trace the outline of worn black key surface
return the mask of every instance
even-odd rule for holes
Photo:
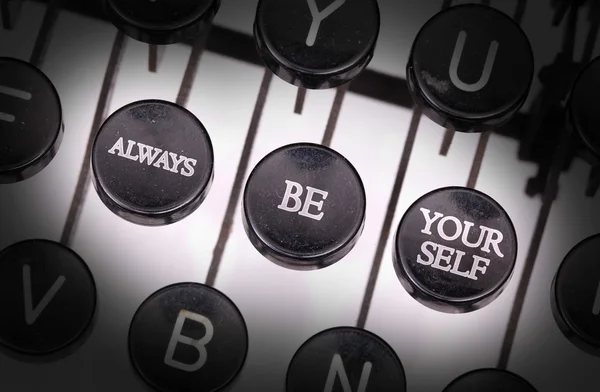
[[[406,71],[409,89],[416,103],[422,107],[424,114],[437,123],[449,129],[464,132],[482,132],[504,124],[522,107],[529,93],[534,73],[534,59],[529,40],[518,24],[508,16],[490,7],[476,4],[469,4],[452,7],[435,15],[421,29],[414,41]]]
[[[570,123],[591,152],[600,158],[600,112],[598,109],[598,102],[600,102],[600,56],[588,64],[580,74],[575,83],[571,93],[568,106]]]
[[[490,392],[537,392],[535,388],[526,380],[520,376],[506,370],[494,369],[478,369],[462,375],[453,381],[445,388],[443,392],[479,392],[483,391]]]
[[[173,44],[194,36],[200,32],[206,25],[210,24],[220,7],[221,0],[104,0],[105,11],[115,26],[122,30],[127,35],[139,41],[151,44]]]
[[[245,363],[248,347],[248,338],[246,324],[240,312],[233,302],[221,292],[209,286],[195,283],[179,283],[161,289],[145,300],[134,315],[129,332],[129,349],[130,357],[136,372],[144,382],[159,392],[176,391],[212,392],[224,390],[236,378]]]
[[[300,87],[312,89],[332,88],[348,82],[358,75],[371,61],[378,37],[380,26],[379,8],[376,0],[259,0],[254,26],[254,34],[259,53],[270,70],[276,75],[287,82]]]
[[[157,100],[145,100],[124,106],[109,117],[102,126],[95,139],[92,151],[92,164],[94,185],[100,198],[111,211],[129,221],[143,225],[162,225],[174,223],[186,217],[198,208],[209,192],[214,174],[214,160],[212,144],[204,126],[193,114],[183,107],[169,102]]]
[[[298,350],[293,357],[288,368],[286,380],[286,392],[295,392],[324,391],[396,392],[406,392],[406,380],[403,365],[394,350],[381,338],[366,330],[352,327],[337,327],[320,332],[306,341]]]
[[[364,225],[366,206],[365,190],[360,176],[348,160],[330,148],[310,143],[299,143],[282,147],[270,153],[259,162],[249,176],[244,192],[242,212],[244,227],[251,242],[262,255],[279,265],[292,269],[307,270],[324,268],[340,260],[352,249],[362,233]]]
[[[552,283],[551,302],[554,317],[563,334],[577,347],[590,354],[600,357],[600,261],[598,257],[600,250],[600,235],[595,235],[584,240],[574,247],[565,257]]]
[[[42,171],[52,160],[58,151],[63,137],[62,109],[59,95],[49,78],[37,68],[23,61],[11,58],[0,58],[0,183],[13,183],[27,179]]]
[[[490,303],[501,294],[512,276],[517,255],[517,239],[515,229],[507,213],[495,200],[476,190],[459,187],[449,187],[435,190],[421,197],[411,205],[402,218],[395,237],[393,256],[395,270],[403,286],[417,301],[435,310],[451,313],[463,313],[476,310]]]
[[[0,252],[0,307],[2,311],[2,322],[0,322],[0,344],[21,358],[31,357],[36,359],[60,357],[73,352],[87,335],[92,325],[96,308],[96,289],[93,276],[84,261],[72,250],[58,243],[45,240],[28,240],[14,244]]]

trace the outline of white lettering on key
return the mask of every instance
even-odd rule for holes
[[[600,284],[599,284],[597,289],[595,301],[593,306],[592,313],[597,316],[600,315]]]
[[[286,180],[286,190],[282,202],[277,208],[290,212],[298,212],[302,205],[300,198],[303,191],[302,186],[298,183],[292,181]],[[290,198],[294,201],[294,206],[290,207],[288,206]]]
[[[139,157],[138,155],[132,156],[131,153],[133,148],[136,144],[136,142],[132,140],[129,140],[127,150],[124,155],[122,154],[118,154],[121,156],[131,160],[136,161]]]
[[[426,261],[421,257],[421,253],[417,255],[417,262],[420,264],[428,266],[432,264],[435,257],[432,252],[427,249],[428,245],[429,246],[434,250],[437,248],[437,244],[431,241],[426,241],[421,244],[421,252],[425,254],[427,257]]]
[[[424,229],[420,231],[422,232],[421,233],[429,235],[433,235],[432,234],[430,230],[432,224],[438,219],[444,215],[438,212],[435,212],[433,218],[430,217],[430,210],[424,208],[420,208],[420,209],[423,214],[426,221],[426,225]]]
[[[344,367],[342,359],[340,355],[336,353],[333,358],[325,385],[324,392],[332,392],[336,377],[338,376],[343,388],[344,392],[352,392],[348,377]],[[372,367],[371,362],[365,362],[362,371],[357,392],[365,392]]]
[[[477,280],[478,279],[475,275],[477,271],[481,271],[482,275],[486,273],[487,267],[489,265],[490,261],[489,259],[486,259],[476,255],[473,255],[473,260],[474,260],[471,272],[468,277],[473,280]],[[485,263],[485,266],[480,266],[479,263],[481,262]]]
[[[303,205],[300,197],[304,191],[302,185],[294,181],[286,180],[286,190],[282,201],[278,208],[288,212],[298,212],[299,215],[319,221],[323,218],[324,214],[322,211],[318,214],[313,214],[309,212],[309,208],[312,206],[316,207],[318,211],[321,211],[323,207],[323,201],[328,197],[328,192],[324,191],[308,186],[306,187],[307,193]],[[313,198],[314,194],[318,194],[322,196],[322,200],[317,202]],[[294,202],[293,208],[288,205],[291,198]]]
[[[504,237],[501,231],[481,225],[479,227],[480,231],[476,242],[471,242],[474,235],[469,235],[475,223],[467,221],[461,221],[453,216],[445,216],[441,213],[431,211],[425,208],[420,208],[424,219],[424,227],[420,232],[430,236],[435,236],[444,241],[455,241],[460,239],[461,244],[469,248],[480,248],[481,252],[489,253],[493,251],[499,258],[504,258],[504,254],[500,250],[500,245]],[[473,280],[478,280],[479,276],[485,275],[490,264],[491,260],[472,253],[467,256],[467,252],[430,241],[425,241],[421,244],[420,251],[416,257],[416,263]],[[597,303],[595,308],[600,315],[600,286],[599,288]],[[472,261],[469,269],[469,257]]]
[[[206,345],[209,343],[213,336],[214,330],[213,325],[207,317],[185,310],[181,310],[176,321],[175,325],[167,350],[164,361],[166,365],[188,372],[193,372],[198,370],[206,363],[207,355]],[[184,363],[174,360],[173,358],[177,343],[185,344],[193,347],[198,351],[199,355],[198,359],[195,363],[189,364]],[[181,335],[181,332],[186,319],[192,320],[204,325],[206,332],[204,336],[200,339],[193,339],[189,337]]]
[[[320,12],[317,7],[316,0],[307,0],[310,10],[313,19],[311,25],[306,41],[306,46],[312,47],[316,40],[320,26],[321,22],[329,16],[344,4],[346,0],[336,0]]]
[[[166,151],[131,140],[128,141],[126,152],[124,146],[124,140],[121,136],[117,141],[108,151],[108,153],[134,161],[138,161],[143,164],[145,160],[147,165],[162,169],[171,172],[180,174],[186,177],[192,177],[195,172],[194,168],[197,164],[197,160]],[[137,144],[138,150],[138,155],[132,155],[133,149]],[[182,163],[183,167],[179,169]]]
[[[471,269],[472,270],[460,271],[460,264],[466,254],[465,252],[438,244],[431,241],[426,241],[421,244],[421,252],[426,256],[426,260],[417,253],[417,263],[450,273],[456,275],[474,280],[478,280],[476,274],[479,270],[483,276],[486,272],[491,260],[472,254],[473,263]],[[483,267],[480,263],[486,264]],[[431,252],[436,252],[435,255]]]
[[[425,220],[425,226],[421,231],[422,234],[433,235],[431,229],[433,224],[440,218],[442,218],[437,224],[437,235],[441,238],[448,241],[453,241],[462,236],[461,240],[464,245],[470,248],[479,247],[485,238],[484,244],[480,250],[487,253],[491,253],[490,245],[497,256],[503,258],[504,254],[500,250],[499,245],[503,240],[503,234],[498,230],[479,225],[481,231],[477,243],[469,243],[468,238],[470,230],[474,225],[472,222],[464,221],[461,223],[456,217],[450,216],[445,216],[438,212],[434,212],[434,216],[431,218],[431,210],[424,208],[420,208]],[[445,222],[452,221],[456,228],[454,233],[452,227],[446,228]]]
[[[184,164],[184,169],[181,170],[181,174],[186,177],[190,177],[193,176],[194,172],[194,168],[191,166],[196,166],[197,162],[195,159],[190,158],[186,158]]]
[[[482,230],[486,228],[489,234],[486,238],[485,245],[480,249],[488,254],[490,251],[489,246],[492,245],[496,254],[503,259],[504,255],[501,252],[499,248],[499,244],[503,239],[503,234],[499,231],[495,229],[488,228],[480,226]],[[494,237],[495,234],[495,239]]]
[[[318,214],[312,214],[307,211],[311,206],[315,206],[320,212],[323,206],[323,201],[328,197],[328,192],[307,186],[307,194],[305,202],[302,211],[299,212],[299,215],[314,219],[320,221],[324,215],[323,211]],[[323,198],[320,202],[315,202],[312,198],[315,193],[320,194]]]
[[[162,151],[162,149],[152,147],[138,142],[139,152],[139,160],[141,164],[146,160],[148,166],[152,165],[155,160]],[[154,154],[153,152],[154,149]]]
[[[171,152],[169,155],[173,161],[173,166],[170,171],[174,173],[178,173],[178,168],[181,163],[188,159],[188,158],[182,156],[178,156],[177,154]]]
[[[451,216],[447,216],[442,218],[438,224],[438,228],[440,237],[445,240],[449,241],[453,241],[457,239],[461,235],[462,229],[462,225],[460,221],[455,217]],[[452,221],[456,228],[455,234],[449,235],[444,228],[444,224],[448,221]]]
[[[492,41],[489,48],[483,71],[479,80],[473,84],[464,83],[458,76],[458,70],[467,36],[467,32],[461,31],[458,36],[457,42],[454,51],[450,66],[450,79],[455,86],[460,89],[467,92],[477,92],[486,86],[489,81],[496,56],[500,44],[496,41]]]
[[[108,152],[111,154],[115,154],[118,150],[118,155],[120,156],[124,156],[123,151],[123,139],[122,137],[118,139],[118,140]]]
[[[42,312],[48,305],[54,296],[55,296],[66,280],[65,276],[59,276],[50,289],[43,297],[35,309],[33,306],[31,282],[31,272],[30,266],[26,264],[23,267],[23,281],[24,295],[25,317],[27,325],[32,325],[37,319]]]
[[[466,221],[464,222],[465,226],[462,237],[462,241],[465,246],[472,248],[476,248],[480,246],[484,238],[486,232],[486,228],[482,226],[480,226],[480,233],[478,241],[475,243],[471,243],[468,241],[468,237],[470,230],[470,228],[474,226],[474,223]]]
[[[451,268],[451,257],[454,253],[454,249],[443,245],[437,244],[438,251],[434,261],[431,267],[444,271],[448,272]],[[448,251],[448,255],[444,255],[444,251]],[[442,262],[446,264],[447,265],[442,265]]]

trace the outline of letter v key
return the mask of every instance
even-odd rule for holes
[[[346,0],[337,0],[332,3],[328,6],[321,12],[319,11],[315,0],[307,0],[313,20],[306,41],[306,45],[310,47],[314,45],[318,32],[321,22],[329,16],[344,4]]]
[[[52,286],[35,308],[33,307],[31,283],[31,274],[29,265],[23,265],[23,279],[25,310],[25,317],[27,325],[32,325],[47,306],[62,286],[66,280],[64,276],[59,276]]]

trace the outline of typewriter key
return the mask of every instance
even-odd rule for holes
[[[517,253],[517,241],[515,229],[508,215],[498,203],[485,194],[469,188],[449,187],[433,191],[421,197],[406,211],[397,230],[393,255],[394,265],[399,280],[412,297],[431,309],[449,313],[466,313],[483,307],[498,297],[508,283],[513,272]]]
[[[350,81],[366,68],[373,56],[380,29],[380,18],[377,0],[333,0],[325,2],[314,0],[259,0],[254,26],[255,41],[259,52],[268,68],[284,81],[297,86],[312,89],[322,89],[335,87]]]
[[[28,63],[12,58],[0,58],[0,184],[13,183],[28,179],[41,171],[49,164],[56,154],[62,141],[63,133],[62,112],[60,99],[55,88],[49,79],[38,69]]]
[[[129,36],[139,41],[151,44],[173,44],[192,37],[200,32],[206,25],[210,24],[220,7],[221,0],[104,0],[105,9],[108,16],[116,27]]]
[[[186,217],[198,208],[207,195],[213,180],[213,150],[209,136],[203,125],[192,113],[180,106],[165,101],[147,100],[129,104],[115,112],[105,121],[97,135],[92,148],[92,163],[94,185],[100,198],[109,209],[122,218],[141,225],[162,225],[174,223]]]
[[[493,392],[502,392],[506,391],[517,392],[537,392],[535,388],[527,381],[521,377],[509,371],[497,369],[478,369],[462,375],[453,381],[445,388],[443,392],[476,392],[480,391]]]
[[[583,141],[590,151],[600,158],[600,129],[597,124],[600,124],[600,115],[598,112],[597,105],[600,99],[600,56],[588,64],[580,74],[575,83],[569,101],[569,115],[570,123]]]
[[[74,252],[61,244],[45,240],[27,240],[13,245],[0,252],[0,282],[2,318],[0,325],[0,344],[11,353],[21,359],[44,360],[57,359],[72,353],[83,342],[90,332],[96,309],[96,289],[93,276],[83,260]]]
[[[563,334],[577,347],[591,355],[600,356],[600,264],[598,257],[600,250],[600,235],[595,235],[584,240],[574,247],[565,257],[553,281],[551,296],[551,303],[554,317]]]
[[[528,96],[534,73],[534,62],[532,50],[527,37],[516,22],[506,15],[488,6],[470,4],[452,7],[434,16],[422,28],[414,41],[406,71],[409,89],[415,101],[429,118],[442,126],[461,132],[482,132],[504,124],[521,108]]]
[[[274,263],[291,269],[308,270],[324,268],[338,261],[351,250],[361,235],[365,219],[366,201],[365,192],[361,179],[351,163],[334,150],[320,145],[308,143],[299,143],[282,147],[272,152],[260,161],[249,176],[244,193],[242,210],[244,227],[250,240],[259,252]]]
[[[312,337],[302,345],[294,355],[288,368],[286,383],[286,392],[323,391],[333,391],[336,384],[342,387],[338,390],[353,391],[401,392],[406,391],[406,383],[405,374],[402,363],[392,348],[379,337],[365,330],[352,327],[339,327],[323,331]]]
[[[161,289],[145,300],[134,315],[129,332],[129,347],[130,359],[139,377],[147,384],[158,391],[186,391],[209,392],[222,391],[235,379],[241,370],[246,358],[248,347],[248,338],[246,324],[240,312],[233,302],[222,293],[211,287],[195,283],[179,283]]]

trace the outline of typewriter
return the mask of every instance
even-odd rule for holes
[[[7,391],[323,391],[327,392],[598,391],[600,364],[600,145],[597,126],[600,78],[599,0],[492,0],[476,2],[442,0],[87,0],[1,0],[0,43],[0,389]]]

